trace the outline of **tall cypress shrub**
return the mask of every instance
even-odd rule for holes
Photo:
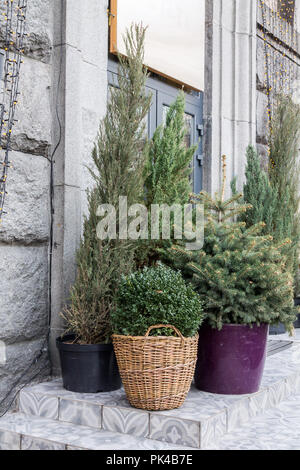
[[[294,275],[297,286],[296,289],[299,289],[298,275],[299,265],[300,220],[299,208],[300,200],[300,187],[299,183],[300,177],[299,146],[300,148],[300,106],[294,103],[290,96],[283,95],[278,98],[272,121],[272,125],[270,143],[270,152],[269,175],[271,186],[277,193],[277,198],[275,228],[275,239],[281,240],[288,236],[292,241],[292,246],[288,255],[288,264]]]
[[[299,216],[300,189],[299,183],[300,175],[299,155],[300,131],[300,107],[294,103],[289,96],[279,96],[274,112],[270,140],[270,157],[268,174],[261,168],[260,160],[253,147],[249,147],[247,151],[246,183],[244,187],[244,199],[246,203],[251,204],[252,208],[240,218],[249,226],[261,221],[265,223],[263,233],[272,235],[275,242],[280,242],[288,237],[292,243],[285,246],[287,267],[292,273],[294,277],[295,291],[299,289],[298,273],[299,267],[300,215]]]
[[[186,127],[184,117],[185,99],[183,91],[178,94],[176,101],[170,107],[167,113],[165,124],[158,127],[155,132],[150,142],[148,156],[145,171],[146,177],[145,182],[147,207],[149,207],[153,204],[183,204],[188,203],[192,189],[190,177],[192,171],[191,164],[196,147],[186,147],[185,142]]]
[[[140,202],[143,197],[143,175],[146,155],[145,149],[145,118],[149,110],[151,98],[145,91],[147,72],[144,67],[144,45],[145,29],[139,26],[132,26],[125,37],[126,57],[119,56],[119,71],[118,86],[111,88],[106,116],[101,123],[97,140],[92,155],[94,167],[90,170],[96,187],[88,194],[88,214],[85,218],[83,236],[77,254],[77,279],[71,290],[71,302],[62,315],[66,321],[68,330],[75,334],[77,341],[82,344],[91,344],[108,341],[111,334],[110,313],[115,307],[115,295],[121,275],[130,273],[134,266],[134,257],[137,246],[125,240],[100,240],[97,236],[97,225],[100,219],[97,212],[100,204],[112,204],[118,214],[119,206],[119,196],[126,196],[129,204]]]
[[[249,146],[246,153],[247,161],[245,176],[246,176],[246,181],[243,188],[244,201],[251,206],[240,218],[241,220],[245,222],[247,227],[250,227],[260,222],[264,222],[265,226],[263,230],[264,234],[274,234],[275,226],[277,199],[277,191],[271,186],[267,172],[262,169],[259,157],[253,146]]]
[[[185,140],[187,130],[185,122],[185,99],[183,91],[180,91],[175,101],[168,110],[165,122],[157,128],[147,147],[147,159],[144,173],[145,183],[145,203],[149,211],[150,211],[153,204],[173,206],[174,204],[183,205],[189,202],[192,191],[191,175],[192,171],[191,163],[196,146],[187,147]],[[152,264],[163,256],[161,250],[162,248],[170,247],[174,241],[172,231],[170,240],[161,240],[162,228],[160,224],[160,240],[151,240],[141,243],[137,260],[137,265],[139,266]],[[173,226],[174,219],[171,214],[170,224]]]

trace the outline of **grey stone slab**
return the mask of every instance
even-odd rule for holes
[[[109,393],[87,394],[79,394],[63,390],[61,379],[27,388],[26,391],[60,399],[61,403],[61,419],[75,423],[97,427],[94,414],[87,411],[102,408],[103,428],[109,432],[122,433],[142,438],[148,437],[163,442],[167,442],[176,445],[205,448],[225,434],[245,425],[249,421],[265,413],[271,408],[275,407],[287,397],[297,393],[300,388],[300,345],[296,341],[293,346],[289,349],[267,358],[262,386],[260,390],[254,394],[238,396],[219,395],[202,392],[192,386],[185,402],[179,409],[156,412],[148,412],[132,408],[127,400],[123,389]]]
[[[150,415],[149,413],[127,408],[118,407],[118,408],[103,406],[103,420],[102,425],[103,429],[110,431],[121,433],[130,434],[134,435],[138,437],[149,437],[149,431]]]
[[[50,205],[49,200],[49,189],[50,167],[49,161],[45,158],[41,156],[26,154],[20,152],[12,151],[9,158],[14,168],[9,171],[6,188],[7,194],[5,205],[8,214],[4,217],[0,227],[0,241],[10,242],[21,241],[25,244],[40,242],[48,242],[50,221],[49,212]]]
[[[17,433],[10,431],[2,430],[0,424],[0,450],[20,450],[21,442],[21,436]]]
[[[88,402],[79,401],[73,400],[69,400],[61,398],[59,406],[59,420],[65,422],[96,428],[101,428],[101,406]]]
[[[212,442],[216,441],[227,432],[227,417],[226,410],[221,412],[214,415],[210,418],[200,422],[200,448],[204,449]]]
[[[89,449],[80,448],[82,447],[71,446],[68,446],[67,445],[66,450],[71,451],[87,450]]]
[[[264,413],[268,407],[268,389],[266,389],[258,392],[254,394],[249,397],[249,414],[250,418],[256,417],[260,414]]]
[[[208,449],[213,450],[293,450],[300,450],[300,444],[299,440],[300,432],[300,396],[296,395],[283,402],[276,408],[266,411],[265,415],[254,419],[241,429],[228,434],[209,446]]]
[[[54,420],[58,419],[58,411],[59,399],[54,396],[50,396],[34,392],[35,393],[24,390],[20,391],[19,407],[21,412],[27,415],[31,415],[40,416],[44,418],[54,419]]]
[[[65,444],[52,442],[45,440],[41,439],[33,438],[29,436],[22,436],[21,441],[21,450],[49,450],[53,451],[60,450],[66,450],[66,448]]]
[[[0,322],[1,326],[0,339],[8,343],[20,343],[43,336],[46,332],[47,326],[47,299],[48,277],[48,247],[45,245],[31,246],[9,245],[0,243],[0,271],[6,273],[2,280],[0,298],[1,309],[0,310]],[[19,355],[19,363],[24,367],[26,360],[24,353]]]
[[[268,389],[267,406],[269,408],[274,408],[283,401],[287,398],[287,386],[285,381],[281,381],[271,385]]]
[[[17,393],[23,383],[27,381],[28,383],[34,377],[39,377],[40,380],[46,380],[50,373],[50,369],[47,352],[45,338],[41,338],[41,339],[10,344],[6,345],[6,361],[4,364],[0,364],[0,396],[5,397],[9,391],[13,391],[0,406],[0,412],[4,412],[10,407],[13,396],[13,393]],[[35,360],[39,355],[39,360],[35,364]]]
[[[16,441],[13,437],[20,440],[21,435],[25,447],[30,447],[39,449],[53,446],[61,448],[63,446],[70,450],[84,449],[95,450],[166,450],[190,450],[186,446],[170,445],[153,440],[101,430],[97,430],[81,426],[50,420],[45,418],[22,415],[23,414],[12,414],[0,419],[0,431],[6,433],[6,437],[2,442],[0,434],[0,443],[5,442],[6,447],[16,447]]]
[[[194,421],[181,420],[180,418],[176,418],[155,414],[151,414],[150,421],[150,438],[153,439],[173,444],[187,446],[196,448],[200,448],[200,426],[198,422]]]
[[[62,444],[72,444],[74,440],[78,439],[77,431],[78,427],[70,424],[35,416],[27,416],[20,413],[7,415],[0,419],[0,428],[10,432],[17,433],[21,435]],[[94,430],[90,428],[79,427],[80,435],[83,436],[93,434]]]
[[[13,129],[12,136],[13,149],[33,154],[48,156],[50,146],[52,141],[51,136],[52,121],[51,98],[50,88],[52,85],[52,69],[50,64],[46,64],[29,58],[24,58],[24,62],[22,65],[20,76],[19,90],[21,94],[16,111],[16,117],[18,121]]]
[[[52,29],[53,15],[51,7],[52,0],[43,0],[43,3],[39,0],[31,0],[28,4],[26,26],[26,31],[30,34],[25,39],[24,43],[25,55],[40,61],[48,63],[50,61],[51,55]],[[3,34],[5,31],[4,24],[5,26],[5,20],[2,14],[6,9],[5,3],[1,1],[0,8],[0,43],[3,39]]]
[[[250,419],[250,401],[248,397],[246,397],[227,409],[227,431],[229,432],[236,428],[240,427]]]

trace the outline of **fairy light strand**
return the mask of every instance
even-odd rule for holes
[[[27,6],[27,0],[5,0],[6,10],[3,14],[5,23],[5,36],[3,48],[5,56],[4,61],[4,80],[3,97],[0,114],[0,222],[2,221],[2,217],[5,213],[4,206],[6,195],[6,185],[9,168],[12,168],[9,158],[13,128],[16,122],[15,113],[18,102],[19,88],[19,77],[22,60],[22,55],[24,52],[23,45],[26,34],[25,29]]]

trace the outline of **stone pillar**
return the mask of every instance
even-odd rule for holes
[[[53,81],[54,85],[53,89],[54,127],[53,150],[58,145],[54,158],[54,215],[51,280],[51,310],[52,314],[50,346],[53,370],[54,374],[59,372],[59,364],[54,339],[62,333],[62,322],[59,314],[68,298],[70,287],[74,281],[76,272],[75,253],[79,243],[82,226],[82,215],[85,211],[86,203],[85,191],[90,184],[90,175],[84,165],[91,163],[91,152],[96,136],[100,120],[106,111],[107,83],[108,36],[107,0],[91,0],[84,2],[76,0],[55,0],[55,10],[56,25],[54,37],[54,58],[55,64]]]
[[[221,155],[227,155],[228,175],[227,187],[234,175],[238,175],[238,188],[241,189],[244,178],[245,158],[245,152],[248,144],[255,144],[256,126],[256,0],[206,0],[206,49],[204,115],[206,122],[206,128],[204,146],[204,188],[211,192],[218,190],[221,183]]]

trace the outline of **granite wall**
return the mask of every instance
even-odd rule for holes
[[[18,121],[14,127],[12,137],[12,151],[10,157],[14,167],[8,174],[6,204],[5,209],[8,213],[3,218],[0,230],[0,337],[2,352],[2,360],[0,364],[0,411],[9,403],[11,396],[3,402],[9,390],[17,383],[21,384],[38,376],[47,376],[50,370],[47,349],[46,335],[48,324],[48,286],[49,274],[48,269],[49,251],[50,215],[49,185],[50,177],[50,159],[52,140],[52,63],[53,13],[51,0],[32,0],[28,2],[27,23],[27,31],[29,35],[25,41],[25,53],[20,75],[20,98],[16,114]],[[6,6],[1,1],[0,10],[0,50],[3,46],[4,34],[4,18],[2,14]],[[31,364],[36,357],[40,357],[37,363]]]

